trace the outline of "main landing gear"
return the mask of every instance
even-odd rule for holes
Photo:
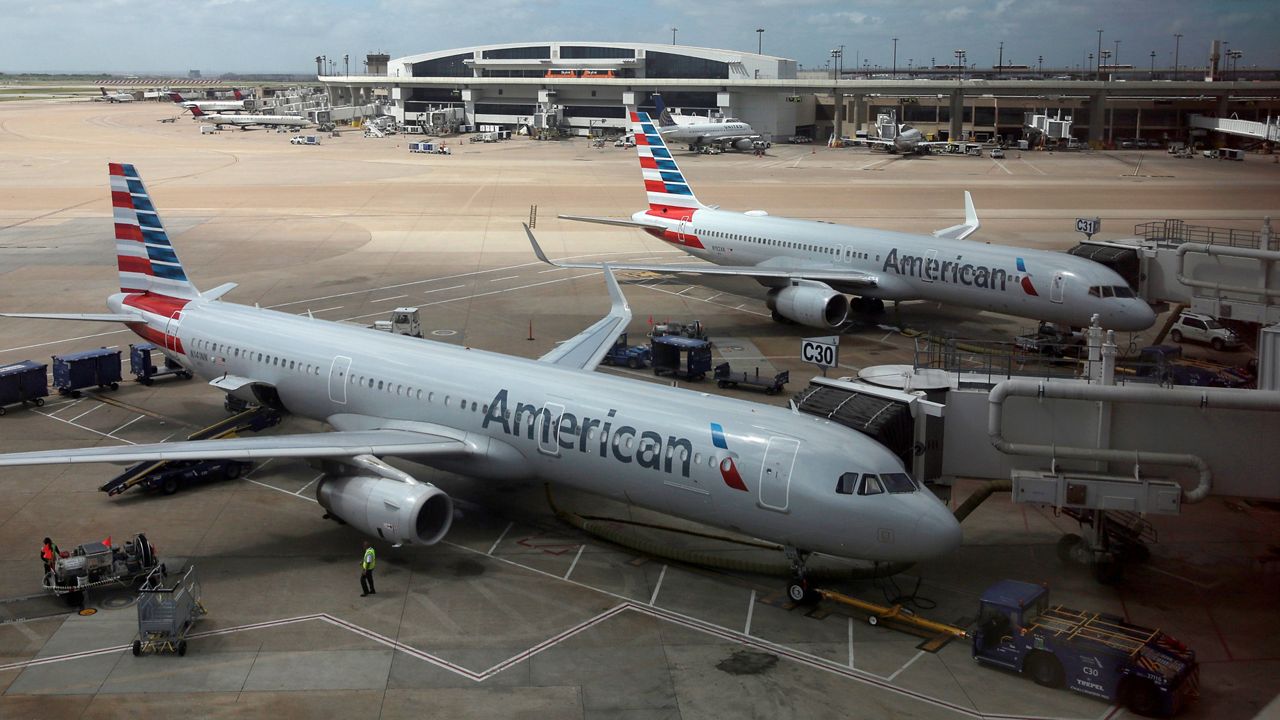
[[[816,604],[820,596],[812,587],[805,573],[805,562],[811,552],[788,546],[784,548],[784,552],[791,565],[791,577],[787,586],[787,595],[790,600],[798,604]]]

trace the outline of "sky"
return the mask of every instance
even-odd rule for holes
[[[806,69],[827,67],[831,49],[844,45],[845,69],[866,61],[887,67],[892,63],[893,38],[897,36],[897,66],[952,62],[956,48],[966,49],[969,64],[995,66],[1002,41],[1005,63],[1035,65],[1042,55],[1045,68],[1079,66],[1098,45],[1097,29],[1103,29],[1103,49],[1114,51],[1119,39],[1119,63],[1148,68],[1154,50],[1156,67],[1173,65],[1174,33],[1182,33],[1179,65],[1205,64],[1211,40],[1220,38],[1244,53],[1238,66],[1280,67],[1276,0],[867,0],[852,3],[811,0],[630,0],[623,2],[532,0],[484,0],[475,3],[435,0],[0,0],[0,15],[5,27],[0,45],[0,72],[100,72],[178,74],[197,68],[208,77],[225,72],[314,72],[316,55],[351,56],[352,71],[359,72],[365,53],[382,50],[394,57],[488,43],[577,40],[671,43],[673,26],[678,44],[755,52],[760,38],[765,53],[798,60]]]

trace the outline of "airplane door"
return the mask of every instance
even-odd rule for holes
[[[179,351],[179,340],[177,336],[180,315],[181,311],[174,311],[166,322],[164,348],[174,351]]]
[[[560,456],[560,446],[558,440],[559,425],[565,409],[563,404],[552,402],[546,402],[535,423],[535,436],[537,440],[539,452],[546,455],[555,456]]]
[[[762,466],[759,493],[759,503],[762,507],[781,512],[788,512],[791,475],[800,445],[798,440],[774,436],[770,439]]]
[[[332,362],[329,377],[328,393],[330,401],[339,404],[346,404],[346,389],[348,382],[347,376],[352,362],[351,358],[346,356],[336,356]]]
[[[1055,273],[1050,290],[1050,298],[1053,303],[1063,303],[1066,279],[1062,272]]]
[[[931,249],[926,252],[924,269],[922,267],[921,278],[926,282],[933,282],[934,279],[929,269],[931,267],[937,267],[937,261],[938,251],[935,249]]]

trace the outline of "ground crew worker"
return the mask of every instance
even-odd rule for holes
[[[45,572],[48,573],[53,571],[59,554],[59,550],[49,537],[44,537],[43,544],[40,553]]]
[[[376,562],[376,553],[370,542],[366,540],[363,544],[364,550],[361,566],[362,570],[361,577],[362,597],[372,594],[376,594],[373,578],[373,572]]]

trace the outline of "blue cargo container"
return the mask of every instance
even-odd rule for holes
[[[0,367],[0,415],[6,414],[5,406],[21,403],[25,405],[28,401],[40,407],[44,404],[43,398],[49,394],[46,378],[47,364],[27,360]]]
[[[121,379],[121,352],[115,349],[100,348],[96,350],[92,350],[53,357],[53,384],[60,394],[78,396],[80,389],[95,387],[116,390]]]
[[[175,375],[183,379],[189,379],[194,376],[180,364],[165,356],[162,367],[157,367],[151,360],[152,354],[158,347],[151,343],[139,343],[130,345],[130,373],[135,376],[136,381],[145,385],[151,385],[155,378],[170,375]]]
[[[654,336],[651,340],[651,358],[655,375],[669,374],[675,377],[695,381],[702,380],[711,368],[712,357],[710,341],[674,335]]]

